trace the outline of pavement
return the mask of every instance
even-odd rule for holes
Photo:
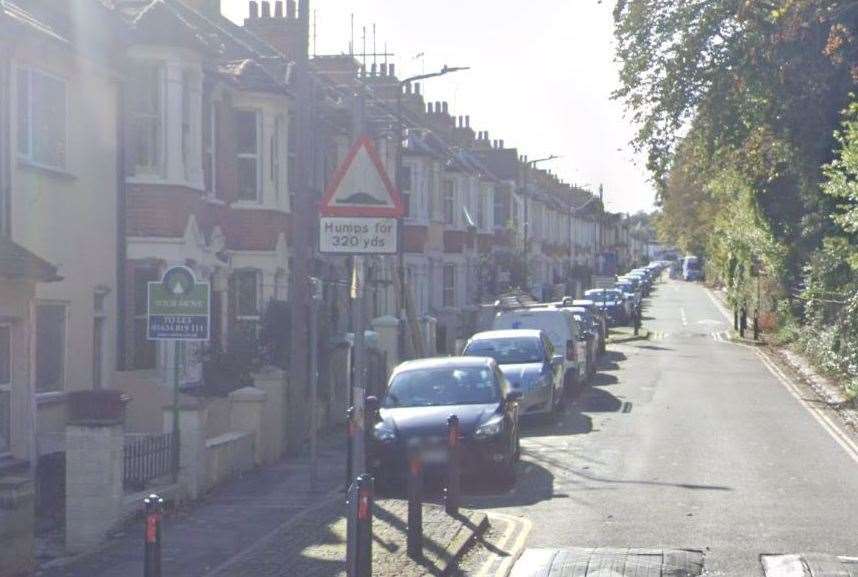
[[[550,575],[669,575],[635,560],[640,551],[695,552],[702,556],[702,574],[710,576],[800,576],[855,575],[852,560],[858,555],[858,519],[853,502],[858,491],[858,444],[853,434],[811,389],[793,381],[760,348],[730,341],[731,318],[726,317],[706,289],[698,284],[667,280],[659,284],[647,303],[643,323],[649,338],[634,339],[619,334],[602,360],[601,372],[556,421],[524,425],[517,486],[503,494],[472,494],[464,500],[467,507],[527,520],[533,525],[524,545],[528,549],[512,571],[514,576],[536,574],[527,572],[529,549],[550,550],[565,559],[579,559],[576,571],[559,569]],[[591,551],[597,571],[580,570],[582,552]],[[773,559],[792,560],[777,566],[793,572],[775,572]]]
[[[321,444],[318,481],[311,485],[308,459],[285,460],[274,466],[254,472],[221,487],[188,508],[170,512],[163,520],[163,575],[181,577],[337,577],[345,575],[346,528],[344,496],[343,492],[345,453],[344,443],[338,438]],[[406,550],[407,502],[396,499],[377,499],[374,508],[373,577],[417,577],[446,574],[470,544],[486,530],[488,523],[485,513],[463,510],[455,517],[448,515],[440,504],[424,504],[424,558],[418,562],[407,557]],[[142,574],[143,521],[136,521],[117,533],[96,552],[70,559],[59,559],[43,564],[36,575],[43,577],[125,577]]]

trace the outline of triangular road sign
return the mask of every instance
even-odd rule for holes
[[[377,217],[398,218],[404,214],[404,207],[398,190],[392,183],[370,138],[364,136],[354,144],[344,161],[336,171],[321,203],[320,211],[323,216],[358,217]]]

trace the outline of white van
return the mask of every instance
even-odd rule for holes
[[[557,351],[564,356],[564,383],[568,389],[575,385],[586,383],[587,377],[587,365],[586,341],[578,334],[577,326],[573,313],[567,310],[541,309],[518,309],[499,312],[494,319],[492,328],[496,330],[509,329],[535,329],[544,331]]]

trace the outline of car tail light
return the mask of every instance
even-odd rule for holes
[[[576,361],[576,356],[575,341],[573,340],[568,340],[566,346],[566,359],[569,361]]]

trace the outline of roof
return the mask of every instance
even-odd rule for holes
[[[5,237],[0,237],[0,277],[11,279],[24,279],[42,282],[52,282],[62,280],[57,274],[56,267]]]
[[[481,332],[474,335],[470,340],[496,340],[516,338],[539,338],[542,332],[542,331],[534,329],[509,329],[507,330],[494,330]]]
[[[439,357],[413,360],[402,363],[395,368],[393,372],[394,374],[407,371],[438,368],[453,367],[479,367],[488,366],[493,362],[492,359],[480,357]]]

